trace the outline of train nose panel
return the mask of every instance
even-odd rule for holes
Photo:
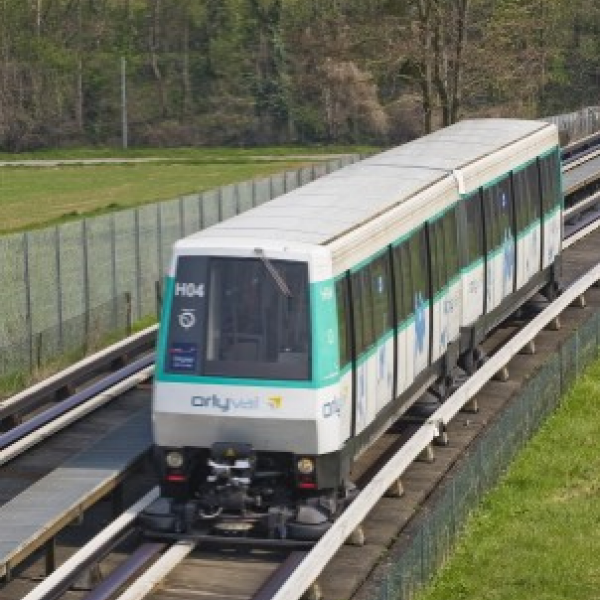
[[[233,417],[235,416],[197,415],[166,413],[154,413],[154,429],[155,443],[159,446],[203,447],[207,448],[216,443],[234,439],[239,444],[251,444],[256,451],[268,451],[310,454],[319,454],[318,425],[316,420]]]

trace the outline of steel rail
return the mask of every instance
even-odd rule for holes
[[[40,442],[101,406],[114,399],[152,377],[154,370],[154,364],[137,372],[81,404],[19,439],[0,451],[0,465],[4,464]]]
[[[25,596],[22,600],[53,600],[65,591],[65,586],[68,588],[72,581],[83,571],[95,562],[115,545],[125,535],[127,530],[133,526],[138,514],[159,497],[159,488],[154,488],[148,492],[101,532],[73,555]]]
[[[146,597],[168,574],[188,556],[197,545],[193,542],[189,542],[177,542],[172,546],[139,578],[122,594],[116,600],[140,600]]]
[[[13,428],[4,434],[0,434],[0,450],[3,450],[20,439],[30,434],[75,408],[97,396],[131,376],[153,364],[155,359],[154,352],[103,378],[99,381],[87,387],[83,390],[58,403],[54,406],[35,416],[24,423]]]
[[[85,596],[84,600],[109,600],[114,597],[115,593],[121,588],[141,570],[158,556],[166,547],[166,543],[152,542],[146,542],[137,548],[124,563],[120,565],[112,572],[93,590]]]
[[[574,161],[585,155],[589,152],[593,152],[595,148],[600,145],[600,132],[596,132],[568,145],[561,150],[561,160],[565,165],[569,165]]]

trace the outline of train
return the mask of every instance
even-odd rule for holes
[[[152,535],[242,536],[278,540],[315,540],[324,534],[357,492],[352,479],[352,463],[398,419],[427,399],[440,403],[450,394],[458,374],[473,372],[482,360],[481,343],[503,320],[539,292],[551,299],[559,292],[563,201],[558,130],[544,121],[490,118],[464,121],[347,166],[241,214],[176,242],[164,290],[152,404],[154,458],[160,481],[160,496],[140,517],[144,530]]]

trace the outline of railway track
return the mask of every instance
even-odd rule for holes
[[[411,517],[420,510],[440,480],[447,477],[465,449],[515,396],[523,379],[543,360],[546,352],[554,352],[586,313],[578,294],[574,306],[549,318],[549,325],[556,325],[561,318],[563,327],[557,331],[540,331],[523,345],[526,351],[533,351],[533,338],[539,352],[522,355],[508,364],[509,380],[504,382],[488,378],[482,368],[478,384],[486,392],[466,399],[468,409],[478,405],[479,412],[462,411],[446,423],[439,417],[425,424],[426,434],[416,432],[416,423],[405,422],[389,431],[356,465],[355,476],[371,497],[386,494],[373,508],[360,496],[352,506],[353,511],[363,512],[352,522],[344,522],[346,514],[340,519],[333,534],[325,536],[313,551],[282,552],[255,548],[238,549],[180,542],[168,548],[163,545],[140,543],[132,528],[134,511],[129,511],[130,521],[109,541],[93,542],[86,559],[74,558],[79,567],[66,563],[52,578],[26,596],[34,580],[43,577],[48,561],[48,554],[26,564],[23,572],[0,588],[1,598],[53,598],[87,573],[87,583],[79,586],[79,592],[69,592],[69,598],[133,598],[150,597],[160,600],[188,597],[239,598],[300,598],[302,585],[313,596],[329,598],[366,598],[364,582],[383,554],[393,543]],[[566,286],[571,284],[595,265],[600,235],[589,235],[596,200],[587,201],[584,208],[580,200],[569,200],[565,224],[565,258]],[[600,171],[600,166],[585,166],[595,159],[592,151],[588,160],[575,159],[565,166],[565,189],[582,197],[597,184],[590,173],[574,175],[581,168]],[[528,327],[525,321],[514,320],[503,324],[487,343],[489,353],[508,351],[521,330]],[[149,391],[136,385],[126,396],[137,397],[142,406],[148,401]],[[600,307],[600,292],[591,289],[585,297],[590,306]],[[94,587],[90,573],[100,570],[102,575],[100,587]],[[470,381],[459,389],[459,395],[476,391]],[[58,465],[73,449],[64,443],[65,452],[57,461]],[[489,374],[501,379],[507,374],[502,368]],[[135,409],[133,399],[131,405],[123,404],[124,414]],[[49,441],[37,451],[48,454],[55,452],[47,449]],[[424,445],[415,441],[419,435],[430,440]],[[134,574],[146,568],[146,573],[136,580]],[[34,416],[41,409],[30,402]],[[0,405],[4,417],[13,415]],[[153,332],[146,332],[149,341],[153,345]],[[447,435],[448,444],[435,446],[435,442],[444,442]],[[587,219],[588,223],[581,228],[577,224]],[[549,308],[540,302],[536,309]],[[53,398],[64,393],[53,391]]]

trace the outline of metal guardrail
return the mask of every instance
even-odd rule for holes
[[[129,357],[154,348],[158,326],[154,325],[130,337],[84,359],[39,383],[5,400],[0,402],[0,420],[15,414],[27,411],[43,402],[58,396],[66,396],[72,394],[75,387],[90,379],[93,375],[116,364],[127,362]]]
[[[568,165],[572,162],[597,148],[600,144],[600,132],[596,132],[592,134],[568,145],[561,150],[561,158],[564,165]]]

